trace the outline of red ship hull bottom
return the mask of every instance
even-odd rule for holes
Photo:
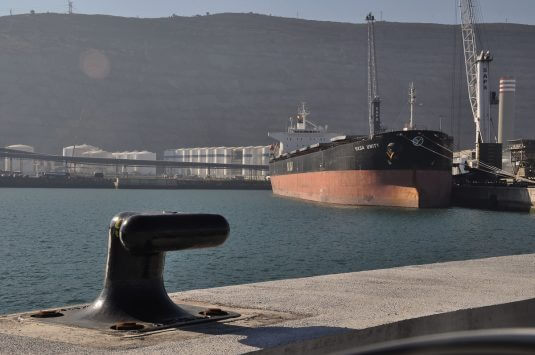
[[[421,208],[435,208],[446,207],[450,205],[452,185],[452,179],[450,171],[425,170],[348,170],[344,171],[327,171],[271,176],[273,194],[319,202],[346,205],[386,206]]]

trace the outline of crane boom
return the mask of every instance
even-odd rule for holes
[[[366,18],[368,25],[368,102],[370,137],[372,137],[376,134],[381,132],[382,130],[380,118],[380,103],[381,101],[378,93],[377,72],[377,68],[375,48],[375,31],[374,26],[375,18],[372,13],[369,13]]]
[[[479,159],[479,143],[483,143],[482,122],[490,122],[490,102],[489,79],[489,66],[492,59],[489,51],[483,51],[479,52],[477,48],[475,28],[476,24],[474,9],[475,5],[473,0],[460,0],[461,27],[467,80],[469,98],[476,129],[476,135],[475,139],[476,147],[476,159]]]
[[[478,107],[476,90],[477,84],[477,46],[475,36],[475,19],[473,9],[474,11],[473,5],[471,0],[461,0],[460,6],[461,18],[461,24],[463,43],[465,63],[469,98],[474,119],[477,117],[477,105]]]

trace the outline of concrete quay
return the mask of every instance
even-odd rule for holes
[[[390,340],[443,332],[474,329],[535,326],[535,254],[529,254],[423,265],[248,284],[175,293],[171,295],[176,303],[206,306],[213,306],[240,313],[240,317],[226,321],[159,331],[147,334],[111,331],[106,332],[46,323],[29,317],[29,313],[0,316],[0,353],[99,353],[113,351],[124,353],[181,353],[216,354],[241,353],[260,350],[266,353],[325,353]]]

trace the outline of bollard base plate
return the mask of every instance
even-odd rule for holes
[[[54,310],[54,313],[59,315],[52,317],[41,317],[41,312],[24,315],[35,321],[39,322],[77,327],[82,328],[99,330],[108,333],[120,335],[127,333],[149,333],[165,329],[176,328],[209,322],[213,322],[240,317],[239,313],[224,310],[217,308],[208,308],[183,304],[176,304],[186,315],[179,318],[170,319],[164,322],[158,323],[128,319],[129,320],[103,321],[97,321],[90,319],[84,319],[79,316],[90,306],[86,305],[68,307]]]

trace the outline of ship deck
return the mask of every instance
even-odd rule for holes
[[[319,143],[296,150],[282,154],[279,156],[271,159],[270,162],[271,163],[319,151],[326,150],[330,148],[349,143],[354,143],[371,139],[368,135],[345,135],[343,136],[335,137],[331,142],[325,143]],[[410,130],[408,131],[395,131],[385,132],[376,135],[372,138],[380,138],[387,135],[396,134],[412,135],[416,133],[419,134],[423,132],[431,134],[438,134],[446,136],[443,132],[431,130]]]

